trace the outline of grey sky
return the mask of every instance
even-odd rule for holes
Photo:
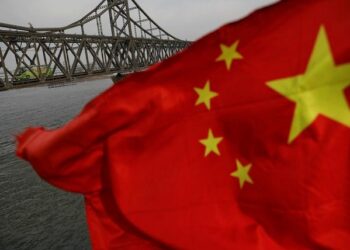
[[[161,26],[170,33],[180,38],[185,39],[193,40],[220,26],[225,23],[241,18],[257,8],[278,1],[276,0],[137,0],[140,6]],[[66,25],[80,18],[98,4],[101,0],[1,0],[0,5],[0,22],[3,22],[20,25],[27,26],[29,21],[36,27],[53,27]]]

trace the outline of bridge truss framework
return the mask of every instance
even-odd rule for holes
[[[116,72],[130,72],[140,70],[171,56],[188,46],[189,42],[181,40],[169,34],[150,18],[144,10],[133,0],[103,0],[100,4],[81,19],[65,27],[53,28],[40,28],[26,27],[0,23],[0,77],[3,87],[8,88],[20,85],[38,82],[69,81],[78,77],[85,77],[98,74],[110,74]]]

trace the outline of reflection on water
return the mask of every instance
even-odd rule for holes
[[[99,93],[111,86],[111,79],[101,79],[58,88],[38,87],[26,88],[0,92],[0,249],[90,249],[82,197],[78,195],[64,192],[51,187],[40,179],[26,162],[19,160],[15,155],[15,140],[14,136],[29,126],[42,126],[53,128],[60,126],[74,117],[88,101]]]

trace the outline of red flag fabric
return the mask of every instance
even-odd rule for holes
[[[350,111],[349,107],[350,63],[350,0],[286,0],[268,8],[257,11],[244,20],[227,25],[191,45],[189,49],[145,72],[135,74],[112,87],[88,104],[78,117],[63,127],[55,130],[31,128],[19,136],[17,154],[30,162],[41,177],[53,185],[68,191],[82,193],[85,197],[88,223],[94,249],[340,249],[348,249],[350,245],[350,153]]]

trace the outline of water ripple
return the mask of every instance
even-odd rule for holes
[[[0,92],[0,250],[27,249],[90,249],[83,204],[83,197],[61,191],[50,186],[41,180],[27,163],[15,157],[15,135],[28,126],[45,126],[51,128],[59,127],[78,114],[85,103],[93,97],[110,86],[111,84],[109,79],[86,82],[59,88],[36,87]]]

